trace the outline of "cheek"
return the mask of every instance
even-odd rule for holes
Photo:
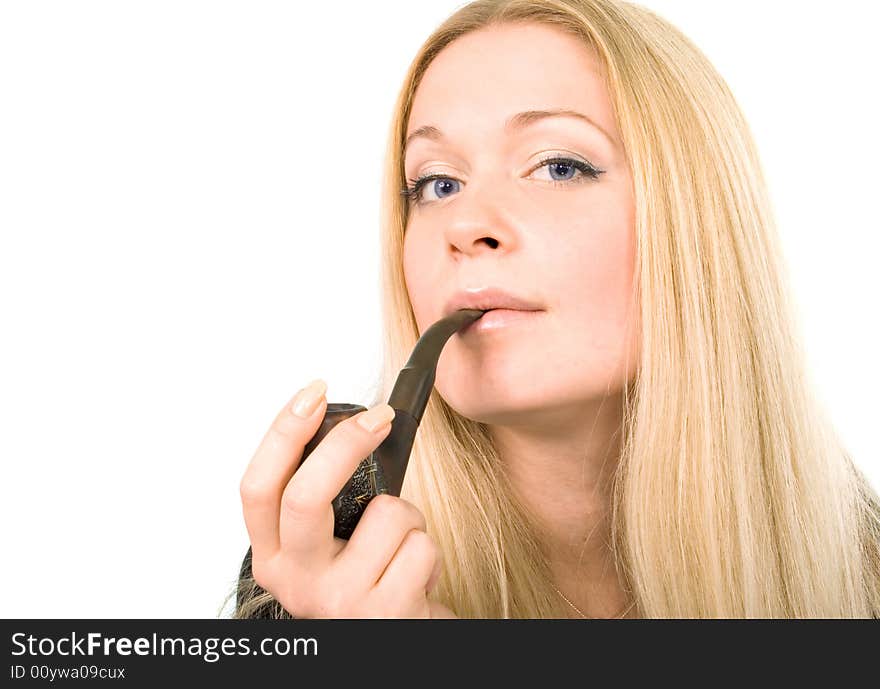
[[[555,274],[568,276],[569,299],[574,303],[581,302],[606,313],[620,307],[621,302],[630,299],[635,259],[635,230],[632,214],[621,202],[607,204],[580,214],[580,220],[574,224],[569,220],[568,229],[560,239],[560,245],[566,249],[560,253],[561,264]]]
[[[638,353],[640,333],[639,306],[634,288],[636,249],[634,214],[622,197],[582,215],[578,223],[571,225],[562,238],[567,251],[558,254],[559,261],[550,275],[556,275],[560,281],[556,286],[562,318],[573,330],[572,334],[583,346],[607,359],[607,367],[628,362],[630,369]]]
[[[424,320],[428,318],[431,307],[429,286],[431,282],[427,274],[427,265],[425,261],[426,256],[420,255],[420,243],[412,241],[412,233],[405,235],[404,240],[402,265],[406,287],[420,333],[427,327]]]

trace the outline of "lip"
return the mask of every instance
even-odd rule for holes
[[[479,318],[458,331],[458,335],[465,336],[471,334],[492,333],[512,326],[524,324],[542,314],[542,310],[504,309],[491,309]]]
[[[461,309],[473,309],[487,311],[495,310],[518,311],[542,311],[541,305],[534,300],[509,293],[498,287],[488,287],[476,289],[463,289],[452,295],[445,305],[443,314],[444,318]],[[482,321],[486,316],[479,318],[475,323]]]

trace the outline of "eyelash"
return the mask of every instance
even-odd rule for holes
[[[586,162],[578,159],[556,156],[552,156],[541,160],[531,173],[550,164],[559,163],[569,164],[581,172],[581,176],[568,180],[549,180],[552,185],[557,186],[582,183],[589,180],[597,178],[606,171],[601,170]],[[426,183],[438,179],[456,179],[448,175],[438,174],[428,174],[415,179],[407,179],[410,185],[400,191],[401,195],[416,205],[423,205],[431,202],[421,200],[421,190]]]

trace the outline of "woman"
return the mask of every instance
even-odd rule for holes
[[[241,479],[244,513],[254,553],[242,564],[235,617],[377,617],[410,616],[489,618],[594,617],[865,617],[880,615],[880,503],[848,455],[811,392],[760,164],[747,124],[725,83],[694,45],[671,25],[645,9],[615,0],[477,0],[458,10],[426,41],[410,68],[396,107],[387,159],[383,232],[384,331],[388,334],[381,400],[385,400],[416,340],[461,294],[495,287],[520,298],[531,313],[449,340],[438,363],[434,392],[419,428],[401,497],[372,500],[349,543],[332,539],[330,500],[359,461],[385,439],[348,426],[310,455],[294,476],[303,447],[323,418],[325,384],[315,381],[316,405],[305,422],[282,410]],[[380,403],[368,415],[390,411]]]

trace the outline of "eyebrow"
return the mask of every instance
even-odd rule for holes
[[[588,116],[576,111],[568,109],[553,109],[551,110],[531,110],[518,113],[510,117],[505,124],[504,131],[509,132],[522,129],[538,121],[552,117],[570,117],[578,119],[587,123],[596,129],[614,146],[615,142],[612,136],[602,127]],[[426,138],[436,142],[445,138],[443,134],[437,127],[426,125],[415,129],[406,139],[403,149],[403,157],[405,158],[406,152],[411,142],[417,138]]]

